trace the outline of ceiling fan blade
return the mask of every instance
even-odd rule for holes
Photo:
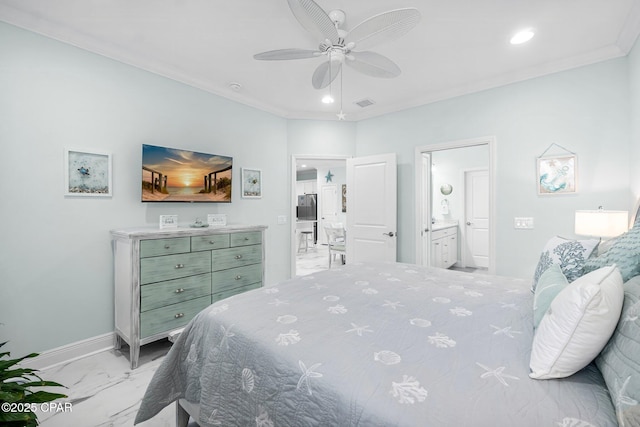
[[[345,38],[345,42],[354,42],[357,50],[365,50],[382,43],[393,40],[405,34],[417,25],[421,17],[420,12],[414,8],[407,8],[389,11],[372,17],[364,21],[353,28]]]
[[[352,52],[347,57],[346,64],[358,71],[370,76],[380,78],[391,78],[396,77],[401,74],[400,68],[390,59],[382,55],[370,51],[360,52]]]
[[[308,31],[319,41],[323,41],[328,38],[333,44],[337,44],[339,37],[335,24],[324,10],[312,0],[288,0],[289,6],[292,12],[300,24]]]
[[[326,87],[336,78],[339,73],[341,69],[341,62],[337,61],[331,61],[327,60],[319,65],[316,69],[312,77],[312,84],[315,89],[321,89]]]
[[[322,54],[318,51],[301,49],[291,48],[289,49],[281,49],[275,50],[259,53],[254,55],[254,59],[259,60],[288,60],[301,59],[314,58]]]

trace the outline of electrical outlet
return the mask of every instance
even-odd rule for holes
[[[286,224],[287,220],[287,217],[284,215],[279,215],[277,218],[277,224],[282,225],[282,224]]]
[[[514,220],[514,228],[517,229],[533,229],[534,227],[534,219],[531,217],[515,217]]]

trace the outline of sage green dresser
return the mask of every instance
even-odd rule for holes
[[[182,328],[199,312],[214,302],[241,292],[261,287],[264,281],[264,236],[267,226],[230,226],[222,228],[181,228],[165,230],[154,228],[143,228],[112,230],[114,259],[115,305],[115,348],[120,349],[123,341],[129,345],[131,369],[137,368],[140,346],[169,336],[172,332]]]

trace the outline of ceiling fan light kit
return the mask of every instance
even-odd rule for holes
[[[317,67],[312,76],[312,86],[316,89],[322,89],[330,85],[340,73],[344,64],[361,73],[375,78],[394,78],[401,74],[401,68],[386,56],[367,50],[380,44],[399,38],[416,26],[422,16],[416,8],[406,8],[393,10],[379,14],[367,19],[348,31],[341,28],[346,20],[346,13],[339,9],[326,12],[312,0],[287,0],[291,11],[302,27],[320,41],[317,50],[290,48],[269,51],[256,54],[254,58],[258,60],[283,60],[306,59],[320,57],[324,58],[323,62]],[[344,115],[341,110],[339,119],[344,120]]]

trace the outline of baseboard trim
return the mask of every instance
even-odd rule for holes
[[[109,350],[114,348],[114,332],[93,337],[56,348],[42,352],[36,357],[28,361],[29,367],[35,369],[44,370],[98,353]]]

